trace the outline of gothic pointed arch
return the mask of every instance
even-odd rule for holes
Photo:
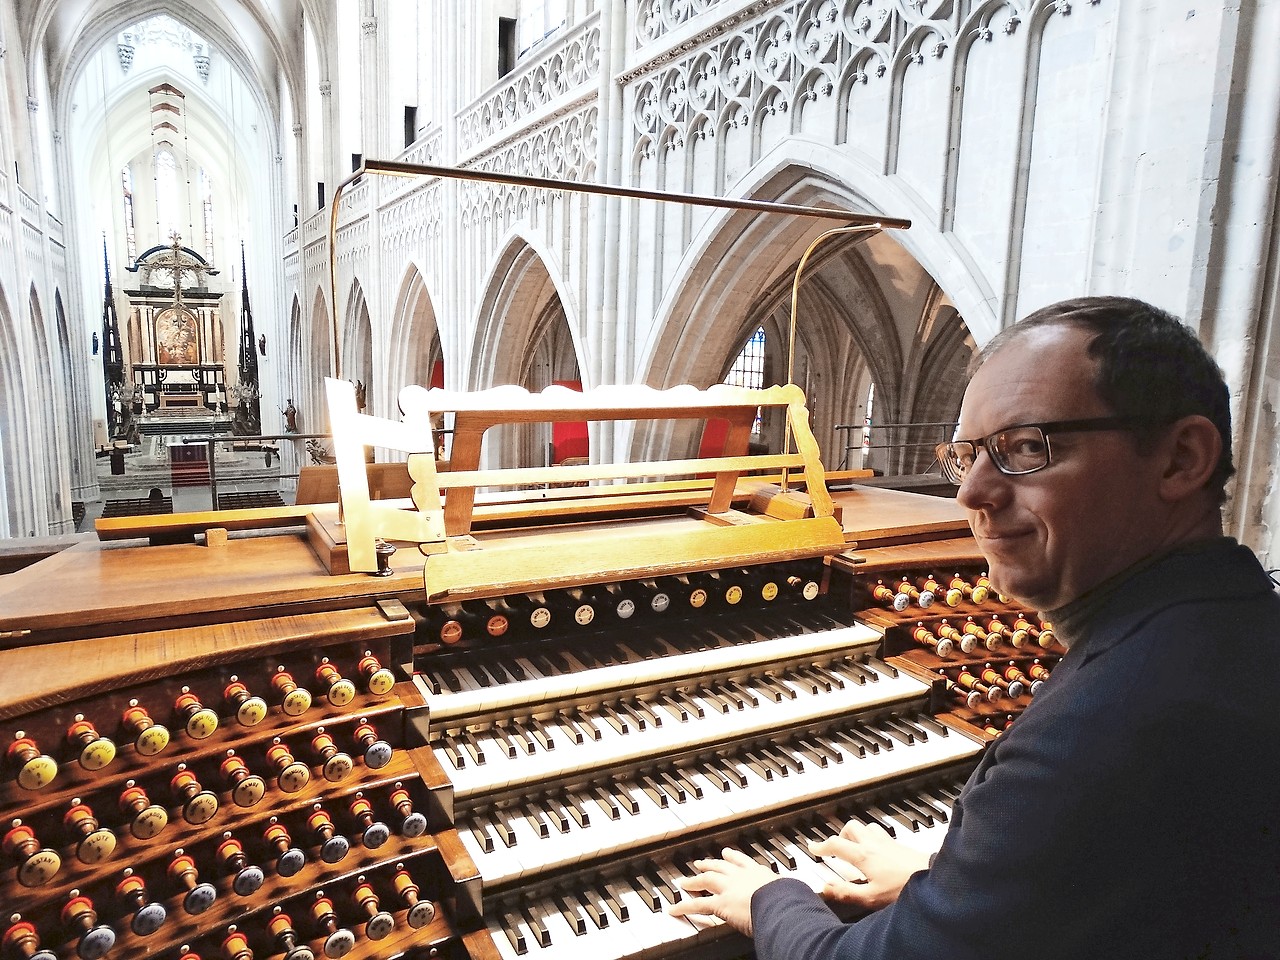
[[[334,375],[331,346],[333,333],[333,326],[327,300],[322,285],[317,285],[313,300],[310,324],[310,351],[303,365],[306,375],[299,389],[303,396],[295,399],[295,405],[308,415],[308,422],[304,424],[302,432],[319,432],[327,429],[327,418],[323,380]]]
[[[357,279],[352,282],[343,325],[342,371],[344,377],[357,383],[357,395],[366,401],[373,395],[374,377],[372,324],[367,300],[361,282]]]
[[[62,532],[70,517],[69,486],[65,483],[68,458],[64,406],[69,399],[69,392],[55,392],[52,384],[63,382],[62,370],[53,365],[42,305],[37,287],[33,282],[29,292],[29,314],[34,346],[33,364],[24,364],[23,391],[36,410],[56,411],[56,415],[43,422],[50,428],[44,436],[31,435],[30,442],[32,451],[43,451],[36,461],[40,467],[36,475],[35,496],[39,515],[37,529]]]
[[[551,273],[542,254],[526,239],[518,236],[511,239],[496,263],[481,301],[481,313],[472,350],[470,383],[476,390],[510,382],[538,391],[559,380],[581,383],[582,355],[576,321],[571,316],[558,279]],[[504,466],[549,463],[550,427],[542,424],[504,427],[494,431],[489,450],[501,449],[499,463]]]
[[[566,292],[562,275],[548,268],[546,255],[528,238],[518,235],[512,237],[496,260],[481,296],[467,384],[470,389],[482,389],[506,383],[519,383],[526,368],[526,358],[535,344],[533,335],[548,309],[558,310],[570,333],[564,347],[573,349],[579,370],[590,369],[584,361],[575,299]]]
[[[23,464],[29,462],[28,440],[24,427],[25,418],[19,364],[19,351],[15,336],[16,330],[3,286],[0,284],[0,461],[9,464]],[[31,473],[26,470],[0,470],[0,493],[4,493],[3,508],[0,512],[0,537],[6,538],[35,534],[31,524],[29,490]]]
[[[393,312],[388,361],[385,366],[388,377],[388,398],[393,408],[397,392],[406,385],[416,384],[428,386],[432,383],[433,365],[438,361],[442,362],[442,346],[434,302],[423,276],[416,264],[411,263],[402,279]]]

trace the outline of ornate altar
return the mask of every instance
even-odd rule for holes
[[[129,270],[139,275],[139,288],[126,291],[130,303],[127,339],[133,383],[141,389],[144,413],[184,408],[218,411],[226,401],[226,373],[224,327],[221,312],[222,291],[210,290],[208,278],[219,273],[198,252],[182,246],[177,236],[169,246],[156,246],[142,254]]]

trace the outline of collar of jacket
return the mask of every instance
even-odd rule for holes
[[[1083,636],[1068,651],[1067,658],[1081,665],[1111,648],[1158,614],[1177,606],[1212,601],[1239,601],[1271,593],[1275,587],[1252,551],[1227,536],[1176,548],[1155,562],[1143,565],[1114,589],[1095,613]]]

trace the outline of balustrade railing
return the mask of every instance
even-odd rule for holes
[[[539,117],[547,106],[560,100],[598,77],[600,64],[600,15],[597,11],[554,41],[544,50],[538,51],[487,91],[471,106],[460,112],[457,117],[460,153],[469,155],[498,139],[509,136],[530,120]]]

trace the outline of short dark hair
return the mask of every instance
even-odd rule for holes
[[[973,359],[971,374],[991,356],[1032,329],[1050,326],[1075,326],[1096,334],[1087,347],[1089,355],[1099,363],[1094,386],[1100,399],[1118,416],[1142,418],[1156,424],[1151,430],[1135,432],[1141,447],[1149,447],[1160,429],[1187,415],[1202,414],[1216,426],[1223,445],[1217,467],[1205,485],[1221,504],[1225,499],[1225,484],[1233,473],[1229,392],[1223,373],[1194,332],[1174,315],[1135,298],[1106,296],[1071,299],[1043,307],[990,340]]]

